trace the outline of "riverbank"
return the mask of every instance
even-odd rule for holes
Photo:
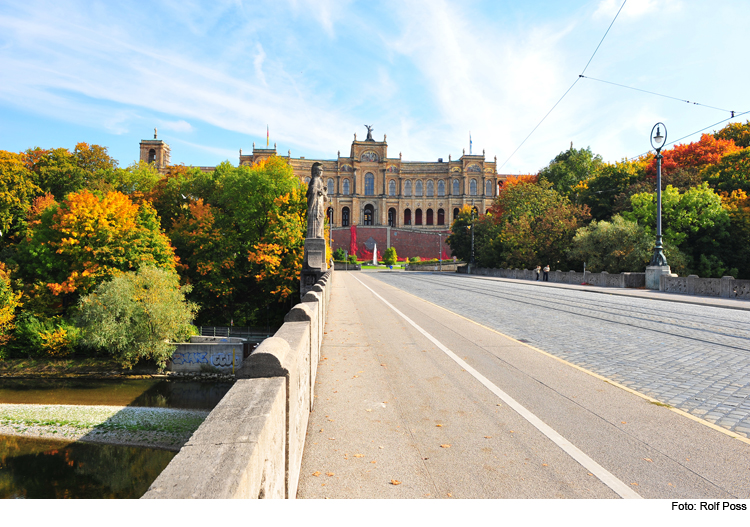
[[[210,411],[144,407],[63,405],[0,404],[0,435],[6,435],[52,439],[156,448],[177,451],[181,448],[207,416]]]
[[[132,369],[124,369],[115,361],[109,358],[93,357],[75,357],[62,359],[8,359],[0,360],[0,378],[81,378],[102,379],[125,378],[137,379],[142,378],[161,378],[174,380],[187,379],[191,380],[228,381],[234,381],[234,377],[231,373],[209,372],[181,373],[166,371],[159,371],[154,364],[137,365]]]

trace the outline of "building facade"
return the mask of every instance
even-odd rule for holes
[[[497,159],[488,162],[483,155],[463,154],[459,159],[445,161],[441,158],[434,162],[404,161],[401,154],[396,157],[388,157],[388,146],[385,135],[382,142],[374,140],[368,128],[367,139],[358,141],[355,133],[348,156],[342,156],[340,150],[334,160],[292,158],[290,151],[284,157],[301,181],[309,181],[313,163],[321,162],[328,195],[328,218],[332,228],[333,248],[349,248],[351,226],[373,234],[358,238],[366,248],[377,242],[378,252],[394,245],[396,238],[410,241],[399,256],[424,256],[451,253],[444,243],[453,220],[464,205],[475,207],[478,215],[486,212],[507,176],[497,174]],[[141,160],[155,163],[161,168],[160,160],[169,159],[169,146],[155,139],[141,141]],[[253,144],[252,154],[245,154],[240,150],[239,165],[251,165],[261,160],[278,154],[275,143],[273,148],[258,148]],[[214,167],[199,167],[206,172]]]
[[[474,207],[482,214],[490,207],[499,187],[506,178],[496,173],[497,160],[487,161],[484,155],[463,155],[455,161],[449,156],[447,163],[441,158],[434,162],[403,161],[401,153],[398,157],[388,157],[386,138],[376,142],[369,132],[367,140],[359,141],[355,137],[348,156],[339,155],[333,160],[312,159],[285,157],[300,180],[309,180],[312,165],[316,162],[322,163],[324,180],[327,185],[329,203],[328,216],[332,227],[365,226],[383,226],[424,230],[446,230],[465,204]],[[278,155],[275,148],[259,149],[254,146],[252,154],[240,155],[240,164],[250,165],[270,155]]]

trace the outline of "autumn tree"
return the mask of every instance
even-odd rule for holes
[[[750,147],[750,120],[744,124],[738,123],[730,123],[719,131],[714,133],[714,138],[721,140],[730,140],[734,142],[737,147],[746,148]]]
[[[0,359],[4,358],[3,348],[7,343],[15,326],[14,321],[16,313],[16,309],[21,305],[20,302],[21,293],[12,290],[10,278],[10,274],[4,263],[0,262]]]
[[[589,179],[582,181],[573,189],[573,193],[578,195],[578,202],[586,205],[590,208],[592,217],[596,220],[609,219],[613,214],[618,196],[622,196],[636,183],[643,180],[645,176],[645,166],[647,162],[645,158],[634,161],[625,160],[617,163],[604,163],[600,164],[594,174]]]
[[[727,257],[727,265],[731,268],[737,269],[737,278],[750,279],[750,243],[747,242],[750,238],[750,196],[743,190],[736,190],[729,194],[722,194],[722,203],[730,218],[730,224],[728,228]]]
[[[662,150],[662,175],[666,175],[679,168],[688,168],[693,167],[701,169],[709,165],[717,165],[723,156],[737,152],[741,149],[735,145],[734,141],[725,139],[718,139],[710,134],[702,134],[699,141],[675,146],[670,149]],[[654,157],[646,168],[646,174],[652,178],[656,178],[656,158]]]
[[[750,192],[750,148],[745,148],[737,152],[723,156],[717,164],[706,167],[701,173],[702,178],[713,188],[718,192],[722,192],[730,194],[736,190],[742,190],[747,193]]]
[[[112,277],[119,271],[135,270],[144,265],[152,265],[174,271],[176,261],[173,249],[168,239],[161,230],[155,211],[148,203],[135,204],[121,192],[111,192],[100,199],[87,190],[69,194],[59,205],[49,197],[44,210],[35,212],[39,215],[31,220],[27,238],[19,245],[18,260],[21,277],[29,284],[43,284],[53,295],[62,298],[64,308],[79,295],[87,293],[100,283]]]

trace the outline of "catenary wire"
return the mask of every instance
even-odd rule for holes
[[[637,91],[675,100],[686,103],[705,107],[725,112],[731,113],[733,118],[735,112],[733,111],[711,106],[700,103],[666,95],[625,85],[591,77],[587,77],[581,74],[579,77],[604,83]]]
[[[545,115],[541,120],[532,130],[521,143],[497,170],[502,169],[507,163],[524,144],[546,119],[572,89],[581,78],[592,61],[597,52],[620,13],[628,0],[624,0],[620,8],[590,58],[586,65],[579,76],[571,85],[562,96]]]
[[[664,145],[665,147],[674,144],[687,138],[723,123],[730,120],[750,113],[750,111],[744,111],[746,112],[736,113],[731,117],[722,120],[718,122],[696,131],[689,134],[673,141]],[[629,158],[628,161],[632,161],[648,154],[652,151],[650,150],[639,155]]]

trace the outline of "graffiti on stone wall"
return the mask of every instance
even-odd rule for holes
[[[190,364],[209,364],[208,352],[174,352],[172,359],[173,364],[177,365]]]

